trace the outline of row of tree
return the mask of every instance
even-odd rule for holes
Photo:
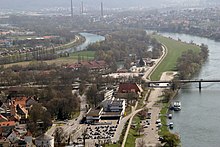
[[[203,62],[207,60],[209,51],[207,46],[203,44],[199,47],[201,47],[201,51],[198,53],[192,50],[189,50],[183,53],[181,57],[178,59],[177,64],[177,70],[179,71],[180,79],[188,79],[192,77],[201,67]]]

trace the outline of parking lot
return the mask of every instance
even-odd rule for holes
[[[86,129],[86,134],[85,138],[89,140],[93,140],[91,141],[97,140],[95,141],[101,140],[110,141],[113,136],[114,138],[115,131],[116,133],[117,125],[102,125],[100,126],[88,126]]]

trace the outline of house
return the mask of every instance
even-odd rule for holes
[[[20,121],[20,123],[25,123],[27,119],[28,115],[28,110],[26,108],[26,102],[27,98],[25,97],[21,97],[23,98],[16,98],[12,101],[10,106],[11,114],[11,120]],[[13,118],[14,116],[14,120]]]
[[[11,99],[13,100],[11,100],[14,105],[21,105],[22,107],[26,107],[26,102],[28,99],[28,98],[24,96],[22,97],[15,97]]]
[[[12,131],[15,127],[16,125],[15,121],[7,121],[5,122],[0,122],[0,133],[3,137],[7,137]]]
[[[32,135],[29,131],[25,134],[24,139],[27,144],[26,147],[33,147],[33,139]]]
[[[28,109],[33,105],[39,102],[34,98],[36,97],[29,97],[28,99],[27,97],[26,104],[26,108]]]
[[[26,120],[28,116],[28,111],[23,107],[19,104],[17,105],[16,106],[17,113],[21,118],[21,120]]]
[[[10,143],[10,141],[5,137],[0,137],[0,146],[3,147],[7,147],[11,146]]]
[[[154,62],[151,58],[145,58],[144,60],[146,65],[151,67],[152,66],[155,64],[155,60]]]
[[[27,147],[27,143],[22,139],[17,139],[19,140],[15,141],[15,143],[11,144],[11,146],[20,147]]]
[[[15,131],[13,130],[7,138],[11,143],[12,144],[13,144],[20,139],[20,138],[19,134]]]
[[[54,137],[50,136],[46,134],[44,134],[40,136],[35,139],[35,143],[36,147],[54,147]]]
[[[83,67],[85,67],[89,69],[91,71],[104,71],[108,69],[109,67],[105,61],[103,60],[99,61],[85,61],[69,65],[66,67],[67,69],[78,70]]]
[[[20,126],[16,126],[13,130],[10,135],[9,134],[7,138],[10,142],[11,146],[27,147],[32,147],[33,145],[32,141],[32,137],[30,133],[28,131],[27,133],[26,126],[27,125],[18,125]]]
[[[140,97],[142,92],[143,92],[142,88],[138,85],[135,83],[121,83],[119,86],[118,90],[117,91],[116,97],[121,99],[125,99],[127,100],[132,99],[136,99]]]
[[[10,108],[8,104],[7,103],[3,103],[0,108],[0,114],[4,116],[5,117],[10,116]]]
[[[0,122],[4,122],[8,121],[8,119],[2,115],[0,113]]]

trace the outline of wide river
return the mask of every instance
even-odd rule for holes
[[[57,51],[58,54],[62,52],[66,52],[70,53],[78,51],[85,50],[88,45],[91,44],[101,41],[105,40],[105,37],[103,36],[98,35],[89,33],[81,33],[79,34],[86,38],[85,42],[78,46],[74,48],[69,48],[61,51]]]
[[[205,84],[202,84],[202,90],[200,94],[198,87],[198,84],[191,84],[181,89],[176,99],[181,101],[182,107],[182,111],[173,113],[173,117],[174,127],[173,132],[178,133],[181,138],[181,143],[183,147],[220,147],[220,87],[220,83],[209,83]],[[207,62],[203,66],[199,74],[194,77],[194,79],[220,79],[220,42],[216,42],[209,39],[182,34],[168,33],[159,33],[161,34],[176,39],[180,38],[183,41],[189,42],[192,41],[197,44],[203,43],[208,45],[209,49],[209,57]]]

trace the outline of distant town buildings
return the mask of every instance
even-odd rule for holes
[[[100,61],[95,61],[96,60],[92,61],[84,61],[77,63],[69,65],[65,68],[73,70],[78,70],[83,67],[85,67],[89,69],[91,71],[104,71],[108,69],[109,67],[105,61],[104,60]]]

